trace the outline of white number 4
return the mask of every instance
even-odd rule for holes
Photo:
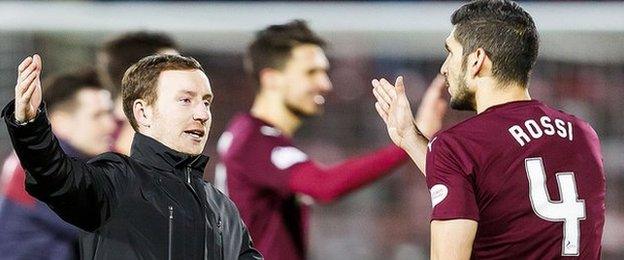
[[[578,198],[577,188],[573,172],[561,172],[556,174],[561,201],[552,201],[548,193],[546,185],[546,174],[544,168],[543,161],[541,157],[525,159],[525,165],[529,182],[529,196],[533,210],[539,217],[545,220],[555,222],[564,222],[562,248],[562,256],[579,256],[580,232],[580,220],[585,219],[585,201]]]

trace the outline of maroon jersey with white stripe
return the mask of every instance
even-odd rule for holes
[[[221,137],[218,146],[220,161],[215,178],[217,187],[226,191],[238,208],[241,216],[248,228],[254,243],[254,247],[258,249],[266,259],[285,260],[305,258],[306,239],[308,208],[290,188],[288,183],[291,178],[292,169],[298,165],[309,162],[308,156],[300,150],[295,147],[290,139],[282,134],[278,129],[263,121],[248,114],[236,116]]]
[[[600,259],[601,240],[605,218],[605,178],[599,141],[597,135],[589,124],[573,116],[551,108],[535,100],[512,102],[495,106],[447,130],[441,132],[429,142],[426,167],[427,181],[432,197],[432,220],[471,219],[479,222],[472,254],[472,259],[558,259],[563,258]]]

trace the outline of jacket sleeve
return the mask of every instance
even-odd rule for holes
[[[242,240],[240,252],[239,259],[244,260],[257,260],[264,259],[260,252],[256,250],[253,246],[253,244],[249,233],[245,225],[241,219],[242,237],[243,235]]]
[[[128,183],[126,167],[123,160],[120,156],[112,154],[106,154],[86,162],[67,156],[61,148],[57,139],[52,132],[50,124],[46,116],[45,104],[42,104],[37,115],[34,120],[22,125],[16,123],[14,117],[14,100],[3,109],[2,113],[14,148],[22,166],[26,171],[26,189],[30,195],[44,202],[64,220],[84,230],[93,231],[103,224],[110,216],[120,192],[120,183]]]

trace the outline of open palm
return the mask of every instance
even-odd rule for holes
[[[25,58],[18,67],[18,77],[15,89],[15,119],[19,122],[26,122],[32,119],[36,116],[38,107],[39,107],[42,101],[42,95],[40,75],[42,68],[42,62],[40,56],[35,54],[31,57]]]
[[[414,122],[414,118],[406,95],[402,77],[398,77],[394,86],[385,79],[378,80],[374,79],[372,83],[374,87],[373,92],[377,100],[375,106],[377,111],[385,123],[390,137],[395,144],[400,147],[405,148],[406,140],[413,138],[418,134]]]

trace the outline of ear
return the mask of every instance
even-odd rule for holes
[[[265,68],[260,71],[259,75],[259,79],[260,85],[261,90],[265,89],[269,90],[270,89],[274,89],[282,85],[281,82],[283,81],[282,72],[279,70],[271,68]]]
[[[483,70],[487,67],[485,64],[489,59],[487,56],[486,51],[481,48],[479,48],[473,52],[469,57],[468,62],[468,69],[470,76],[471,77],[475,77],[484,72]]]
[[[149,128],[151,124],[153,117],[153,110],[152,106],[148,105],[146,101],[142,99],[136,99],[133,104],[133,114],[139,128]]]

